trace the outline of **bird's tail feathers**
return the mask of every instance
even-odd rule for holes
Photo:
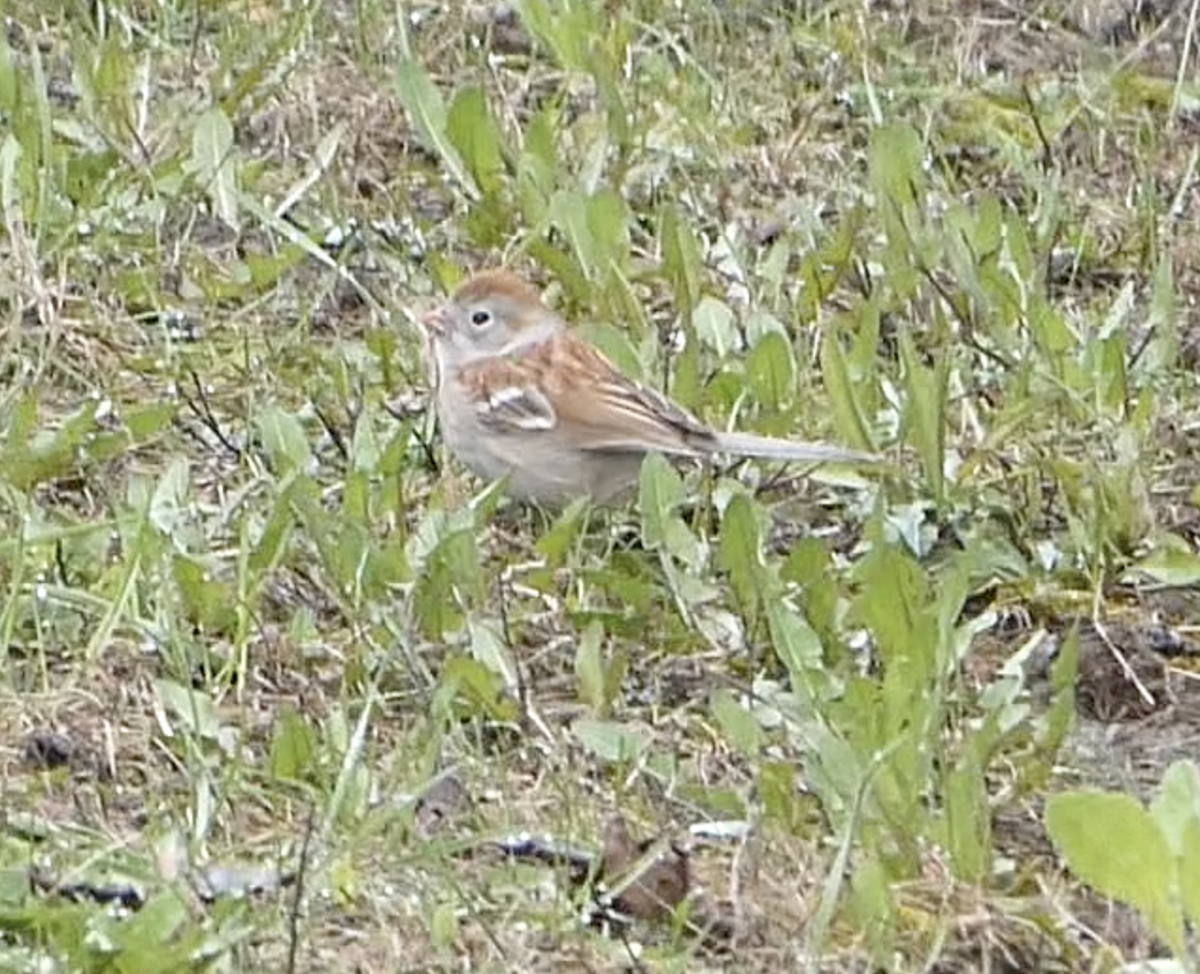
[[[754,458],[787,462],[858,464],[881,462],[882,458],[878,455],[829,444],[779,439],[743,432],[719,432],[716,437],[716,451]]]

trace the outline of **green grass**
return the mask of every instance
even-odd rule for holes
[[[1198,66],[1191,5],[1131,25],[1103,4],[908,4],[523,0],[509,19],[487,4],[12,1],[0,58],[0,632],[7,650],[0,678],[0,967],[6,970],[612,970],[1115,969],[1120,956],[1187,955],[1183,924],[1199,921],[1197,775],[1181,763],[1200,725],[1190,682],[1148,648],[1160,623],[1187,637],[1196,617],[1197,267]],[[831,475],[753,465],[707,471],[647,462],[636,502],[618,510],[525,511],[453,464],[437,440],[414,318],[470,270],[502,261],[530,277],[617,362],[715,423],[881,450],[890,461],[882,474]],[[615,810],[643,837],[711,820],[749,820],[749,839],[703,844],[692,857],[705,905],[737,930],[733,956],[713,956],[679,925],[636,925],[625,940],[579,925],[579,895],[554,868],[497,859],[485,842],[524,830],[593,849]],[[284,889],[203,901],[196,877],[220,863],[297,879]],[[45,884],[136,885],[147,902],[132,913],[47,893]],[[416,797],[446,774],[469,796],[432,829]],[[72,748],[57,769],[30,758],[27,740],[53,730]],[[1146,707],[1115,659],[1141,660]]]

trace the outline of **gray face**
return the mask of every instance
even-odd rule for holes
[[[424,321],[439,371],[444,374],[484,358],[496,356],[506,343],[509,330],[492,303],[479,302],[466,304],[451,300],[427,316]]]
[[[449,301],[438,315],[442,348],[438,349],[441,364],[452,368],[465,366],[486,358],[502,357],[530,344],[549,338],[562,326],[556,315],[540,307],[530,308],[502,295],[476,302]]]
[[[512,319],[503,306],[503,301],[465,303],[451,302],[448,309],[451,320],[451,333],[449,337],[459,350],[470,358],[498,355],[512,338],[511,330],[506,323]]]

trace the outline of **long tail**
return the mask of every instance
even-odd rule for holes
[[[744,432],[717,432],[716,437],[716,451],[755,458],[790,462],[859,464],[882,462],[882,456],[827,444],[801,441],[777,439]]]

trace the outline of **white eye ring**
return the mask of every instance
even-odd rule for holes
[[[470,321],[475,327],[480,328],[484,327],[492,321],[492,316],[490,312],[484,309],[477,309],[471,315]]]

